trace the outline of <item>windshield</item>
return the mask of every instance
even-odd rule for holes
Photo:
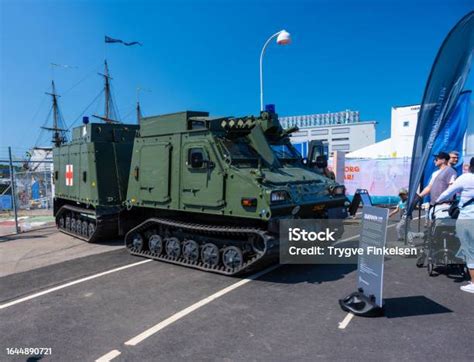
[[[297,160],[301,159],[301,156],[297,150],[292,146],[288,144],[282,144],[278,145],[270,145],[277,158],[281,160]]]
[[[259,156],[256,151],[252,148],[247,140],[241,138],[236,140],[220,139],[221,142],[228,154],[225,156],[230,157],[233,164],[238,163],[240,164],[245,163],[257,164]]]
[[[244,138],[233,139],[221,138],[220,140],[223,147],[224,157],[230,159],[232,164],[237,164],[252,167],[256,167],[261,157],[250,144],[248,140]],[[276,145],[269,144],[276,157],[281,161],[292,162],[301,160],[301,156],[297,150],[290,144],[280,144]]]

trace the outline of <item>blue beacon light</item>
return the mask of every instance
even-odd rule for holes
[[[266,105],[265,106],[265,111],[271,113],[275,113],[275,105],[273,104],[268,104]]]

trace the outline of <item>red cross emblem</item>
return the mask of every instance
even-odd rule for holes
[[[67,164],[66,167],[65,180],[66,178],[66,186],[73,186],[73,165],[71,164]]]

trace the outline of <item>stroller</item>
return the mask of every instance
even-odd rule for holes
[[[420,257],[419,255],[416,265],[421,268],[426,264],[428,273],[431,277],[437,275],[441,269],[448,275],[455,274],[465,278],[469,275],[469,271],[463,260],[455,256],[460,246],[460,242],[456,235],[456,219],[451,217],[449,210],[451,204],[435,204],[431,210],[431,222],[425,235]]]

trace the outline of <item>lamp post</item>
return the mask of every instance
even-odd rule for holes
[[[285,45],[290,44],[291,40],[290,34],[285,30],[282,30],[278,32],[269,37],[265,43],[262,49],[260,57],[260,101],[261,105],[260,110],[262,111],[264,110],[263,95],[263,56],[267,47],[272,39],[277,38],[276,40],[277,44],[281,45]]]

